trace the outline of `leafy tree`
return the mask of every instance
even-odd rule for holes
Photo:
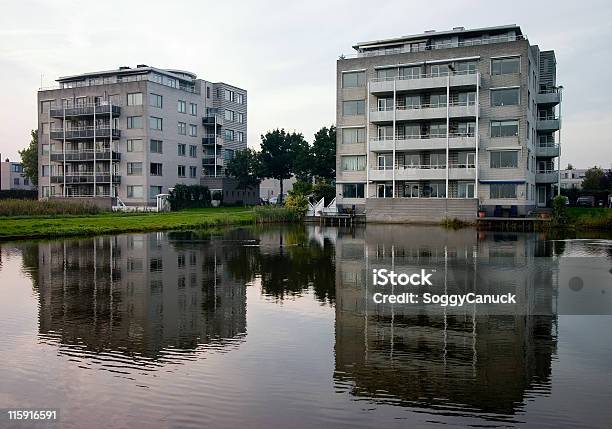
[[[38,186],[38,135],[37,130],[31,130],[31,141],[28,147],[18,152],[21,157],[21,162],[23,166],[24,174],[28,177],[30,181],[34,186]]]
[[[208,187],[200,185],[192,185],[176,184],[169,192],[168,200],[173,211],[180,210],[185,208],[204,207],[210,206],[211,196]]]
[[[312,182],[312,177],[313,155],[310,146],[301,134],[292,133],[294,134],[287,135],[290,141],[290,148],[292,155],[292,172],[299,181],[308,182]]]
[[[333,186],[329,180],[320,181],[313,186],[313,196],[316,201],[318,201],[322,198],[326,199],[325,200],[325,204],[327,205],[334,199],[336,195],[336,191],[335,186]]]
[[[603,170],[596,166],[589,169],[585,172],[585,176],[582,183],[582,189],[591,191],[606,190],[606,177]]]
[[[322,128],[316,133],[311,152],[312,154],[312,175],[317,178],[322,179],[334,179],[336,170],[336,127],[332,125],[330,128],[324,127]]]
[[[313,187],[313,185],[308,181],[297,180],[293,185],[292,190],[288,192],[291,194],[293,193],[298,194],[304,195],[306,196],[312,193]]]
[[[237,189],[245,190],[257,187],[261,181],[261,166],[260,155],[252,149],[248,148],[247,149],[236,152],[234,156],[229,162],[226,169],[226,174],[237,179]]]
[[[290,134],[286,133],[284,129],[276,129],[261,136],[261,150],[260,154],[262,177],[272,178],[279,180],[280,186],[279,204],[282,203],[283,191],[283,181],[290,178],[293,172],[293,158],[294,154],[292,149],[297,145],[298,138],[295,133]]]

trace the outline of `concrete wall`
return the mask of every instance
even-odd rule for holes
[[[473,221],[477,218],[478,203],[477,199],[441,199],[431,198],[427,199],[413,198],[370,198],[366,200],[366,222],[394,223],[438,223],[445,219],[458,219],[466,221]]]

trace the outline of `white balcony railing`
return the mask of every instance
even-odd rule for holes
[[[412,110],[432,109],[447,108],[447,102],[441,102],[439,103],[426,103],[407,105],[397,105],[397,111]],[[474,101],[461,102],[457,101],[452,101],[449,105],[449,107],[458,107],[475,106],[476,102]],[[393,111],[393,106],[376,106],[371,109],[371,112],[384,112]]]
[[[442,77],[453,76],[472,75],[476,75],[476,70],[466,70],[464,71],[453,72],[447,71],[443,71],[436,73],[416,73],[408,75],[401,75],[381,77],[374,78],[369,81],[373,82],[382,82],[398,80],[405,80],[422,79]]]

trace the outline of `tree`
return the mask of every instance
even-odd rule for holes
[[[313,146],[311,151],[312,155],[312,166],[311,170],[314,177],[318,179],[327,179],[331,180],[335,178],[336,166],[336,128],[332,125],[330,128],[324,127],[319,130],[315,135]]]
[[[282,203],[283,191],[283,181],[290,178],[293,172],[293,155],[292,146],[295,147],[298,139],[296,133],[289,134],[283,129],[276,129],[261,136],[261,150],[260,154],[262,177],[272,178],[279,180],[280,186],[279,204]]]
[[[252,149],[248,148],[246,149],[235,152],[234,156],[229,162],[226,169],[226,174],[237,179],[237,184],[236,188],[244,190],[257,187],[261,181],[261,168],[260,155]]]
[[[606,179],[604,172],[601,168],[596,166],[589,169],[585,172],[585,176],[582,183],[582,189],[589,191],[597,191],[606,189],[605,183]]]
[[[321,180],[313,186],[313,196],[316,201],[318,201],[322,198],[324,198],[325,204],[328,205],[336,196],[336,190],[335,186],[333,186],[329,180]]]
[[[313,155],[310,146],[301,134],[292,133],[294,134],[287,135],[290,141],[290,148],[292,155],[292,173],[296,176],[297,180],[310,183],[312,180],[312,175]]]
[[[29,179],[34,186],[38,186],[38,135],[37,130],[31,130],[31,141],[28,147],[18,152],[21,157],[21,162],[23,167],[24,173]]]

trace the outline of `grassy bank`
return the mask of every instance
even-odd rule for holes
[[[105,213],[89,215],[50,216],[10,217],[0,217],[0,239],[43,238],[49,238],[69,236],[169,230],[181,230],[223,225],[230,225],[249,224],[254,222],[253,210],[249,208],[237,207],[221,207],[215,208],[191,209],[168,213]]]
[[[567,209],[568,213],[568,225],[580,229],[612,230],[612,209],[604,208],[586,208],[572,207]]]
[[[9,199],[4,199],[0,201],[0,220],[3,217],[19,217],[42,216],[67,215],[90,215],[103,213],[103,210],[94,205],[83,202],[75,202],[60,200],[41,200]]]

